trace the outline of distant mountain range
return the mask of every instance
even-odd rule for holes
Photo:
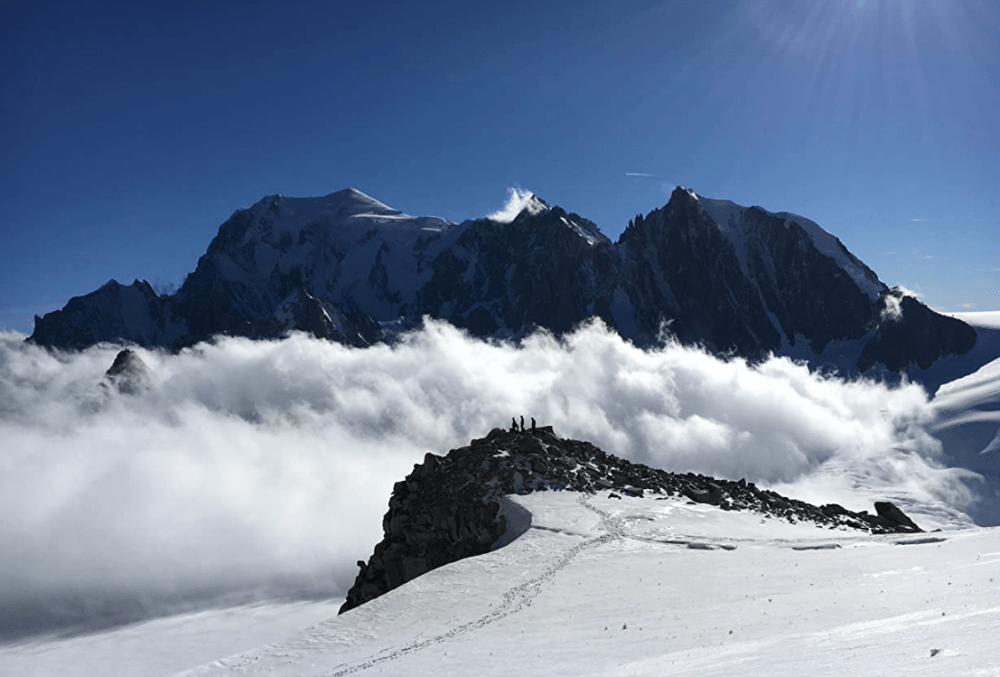
[[[409,217],[351,188],[318,198],[266,197],[250,208],[237,210],[224,224],[178,292],[159,296],[145,280],[124,286],[112,280],[98,290],[70,300],[64,308],[36,318],[30,342],[62,349],[82,349],[102,341],[179,349],[221,334],[271,339],[298,330],[357,347],[377,343],[420,325],[424,317],[443,319],[478,337],[519,339],[539,327],[560,335],[595,317],[636,345],[653,346],[668,336],[718,352],[757,360],[773,352],[850,373],[926,368],[942,356],[967,353],[976,343],[976,332],[962,321],[938,314],[898,288],[890,289],[835,237],[807,218],[706,198],[678,186],[665,206],[631,221],[616,243],[608,239],[593,222],[531,196],[514,219],[484,218],[456,224],[434,217]]]

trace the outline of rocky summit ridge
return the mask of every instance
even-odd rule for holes
[[[751,482],[722,480],[692,473],[680,474],[649,467],[606,453],[589,442],[559,438],[549,426],[525,431],[494,429],[487,436],[441,456],[429,453],[404,480],[395,483],[383,521],[384,534],[368,561],[358,561],[360,572],[347,594],[341,613],[368,602],[429,571],[449,563],[495,550],[509,536],[504,496],[544,491],[608,492],[611,497],[624,495],[659,500],[674,496],[716,506],[725,511],[749,511],[791,521],[807,521],[822,527],[861,530],[875,534],[920,532],[920,528],[891,502],[876,502],[876,514],[852,512],[836,504],[816,506],[760,488]]]
[[[267,197],[247,209],[237,210],[224,224],[176,293],[159,295],[144,280],[125,286],[113,280],[94,292],[70,300],[65,307],[37,318],[29,342],[62,349],[82,349],[101,341],[178,348],[223,335],[275,339],[295,330],[358,347],[382,342],[431,318],[446,321],[480,338],[516,340],[540,328],[561,336],[594,317],[637,346],[658,345],[665,335],[720,353],[760,360],[770,354],[785,355],[846,374],[875,371],[899,372],[973,349],[977,332],[963,322],[937,313],[897,289],[890,289],[836,238],[805,217],[706,198],[678,186],[665,206],[631,220],[616,243],[609,240],[592,221],[531,196],[518,212],[455,223],[435,217],[412,217],[351,188],[318,198]]]

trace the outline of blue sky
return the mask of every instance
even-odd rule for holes
[[[614,239],[632,216],[662,206],[676,183],[711,197],[806,215],[837,236],[889,284],[903,284],[943,310],[1000,310],[1000,5],[993,0],[737,0],[531,3],[409,2],[57,2],[13,0],[0,5],[0,243],[0,327],[30,332],[34,316],[57,308],[113,278],[129,284],[136,277],[163,287],[182,282],[228,215],[270,193],[310,197],[353,186],[399,210],[460,221],[496,211],[514,185],[594,221]]]

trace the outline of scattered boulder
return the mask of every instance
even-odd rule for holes
[[[701,487],[696,487],[690,486],[685,488],[683,492],[686,497],[697,503],[704,503],[714,505],[719,505],[722,501],[722,491],[716,484],[708,484],[707,486]]]
[[[879,517],[886,520],[896,527],[898,531],[905,530],[916,532],[922,531],[903,511],[894,504],[887,501],[874,503],[875,508]]]

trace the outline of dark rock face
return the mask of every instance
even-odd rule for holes
[[[383,333],[380,325],[354,309],[350,312],[314,297],[304,288],[300,288],[283,302],[279,307],[279,312],[291,320],[287,323],[299,330],[310,333],[316,337],[358,347],[369,345],[383,340]],[[275,322],[269,331],[272,337],[276,337],[287,331],[286,324]]]
[[[755,358],[781,347],[780,336],[768,319],[767,310],[751,281],[743,275],[734,247],[693,196],[678,188],[666,206],[636,220],[621,236],[627,276],[624,288],[636,310],[636,323],[641,336],[655,336],[664,321],[670,322],[669,331],[684,343],[702,343],[716,351],[734,350],[739,355]]]
[[[546,208],[539,213],[524,211],[509,224],[483,219],[460,225],[455,243],[433,260],[431,278],[418,294],[416,308],[420,314],[445,319],[479,337],[523,335],[532,328],[543,327],[558,334],[569,332],[590,315],[589,306],[600,292],[599,285],[612,273],[611,244],[592,222],[558,208],[550,208],[539,201]]]
[[[171,318],[170,303],[156,294],[148,282],[135,280],[131,286],[124,286],[112,280],[97,290],[86,295],[72,298],[64,308],[35,318],[35,329],[29,340],[37,344],[67,349],[83,349],[102,342],[117,342],[123,339],[142,346],[160,345],[163,338],[180,334],[179,329]]]
[[[551,427],[539,427],[534,431],[514,433],[495,428],[486,438],[473,440],[469,446],[451,450],[444,457],[429,454],[404,480],[395,484],[383,522],[384,539],[378,543],[367,563],[359,561],[360,571],[341,609],[342,613],[370,601],[428,571],[460,559],[490,552],[508,528],[500,512],[501,499],[506,495],[547,491],[610,492],[612,496],[654,497],[682,496],[728,510],[748,510],[792,521],[810,521],[820,525],[852,528],[878,533],[904,533],[921,531],[897,507],[879,509],[879,516],[851,512],[836,504],[819,507],[757,488],[752,482],[720,480],[700,475],[670,473],[610,455],[590,443],[556,437]]]
[[[875,502],[875,508],[879,519],[884,520],[887,524],[903,530],[907,530],[920,533],[921,529],[893,503],[886,501],[885,502]]]
[[[937,359],[945,355],[965,354],[975,346],[977,338],[975,330],[960,320],[936,313],[915,299],[896,288],[887,291],[880,297],[878,306],[881,319],[874,336],[866,345],[859,361],[859,368],[865,370],[880,362],[893,371],[900,371],[911,365],[927,368]]]
[[[222,226],[196,267],[174,295],[157,296],[145,281],[124,288],[115,281],[37,320],[30,342],[75,350],[106,340],[177,349],[221,335],[276,339],[294,330],[359,347],[387,340],[429,318],[445,320],[480,338],[518,339],[539,328],[561,335],[595,317],[638,346],[656,345],[666,331],[682,342],[757,361],[770,353],[804,355],[816,365],[854,374],[882,364],[892,372],[929,364],[940,356],[968,351],[976,332],[956,319],[942,317],[912,298],[902,298],[902,321],[885,322],[886,287],[832,235],[803,217],[703,198],[677,187],[664,207],[637,217],[614,244],[592,222],[535,198],[509,223],[486,218],[455,224],[433,217],[408,217],[350,188],[321,198],[267,197],[250,208],[236,211]],[[822,355],[833,340],[858,342],[850,357]]]
[[[105,374],[106,382],[123,394],[136,394],[150,387],[151,379],[149,368],[145,363],[134,351],[126,349],[120,351],[117,355],[114,362]]]
[[[874,313],[871,301],[835,261],[808,246],[809,236],[797,222],[785,224],[784,219],[755,207],[747,210],[745,217],[756,237],[748,239],[748,266],[767,308],[777,320],[786,340],[794,345],[798,336],[806,337],[814,354],[822,352],[829,342],[836,339],[861,339],[871,325]],[[844,248],[843,254],[877,282],[877,277]]]

